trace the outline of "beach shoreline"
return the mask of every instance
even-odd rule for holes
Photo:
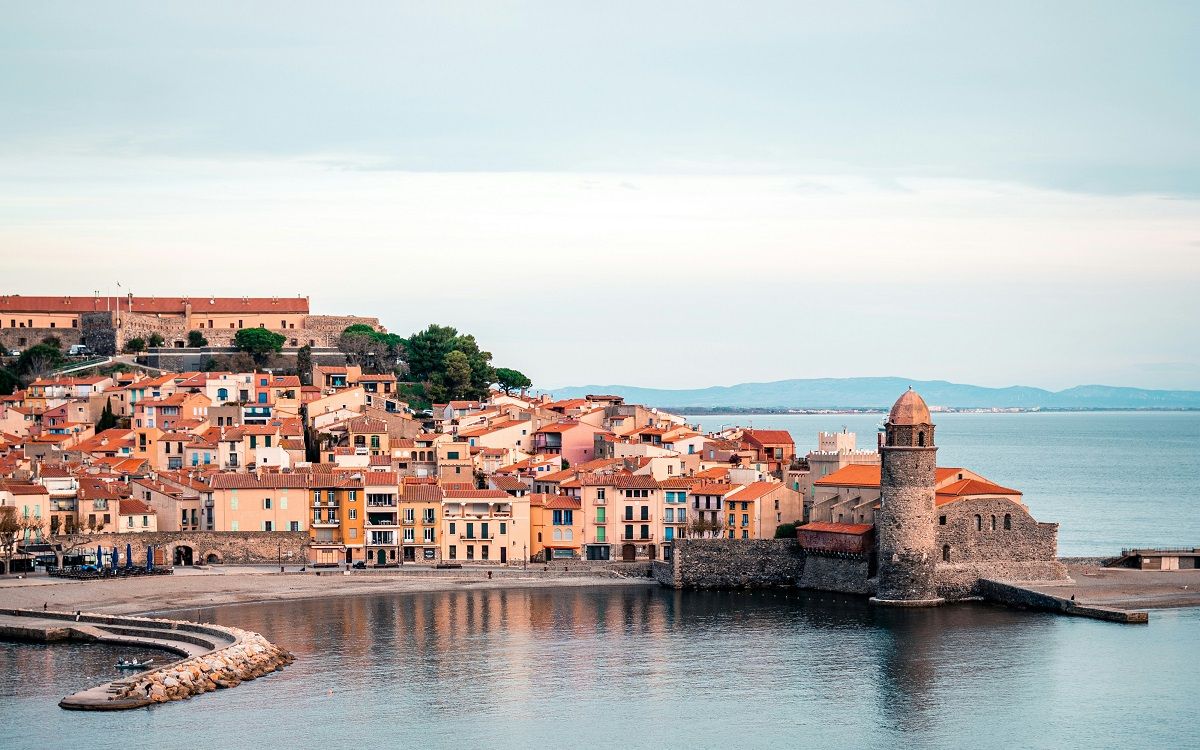
[[[274,569],[247,566],[206,571],[184,570],[172,575],[109,580],[74,581],[37,576],[23,579],[0,579],[0,607],[19,609],[43,609],[127,615],[171,612],[198,608],[326,598],[470,590],[566,588],[658,585],[651,578],[625,577],[588,572],[564,574],[560,571],[506,570],[490,579],[487,570],[462,569],[449,573],[419,571],[392,574],[331,571],[320,573],[280,573]]]

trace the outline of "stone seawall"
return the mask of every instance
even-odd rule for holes
[[[836,556],[811,553],[805,554],[803,571],[797,584],[802,588],[850,594],[872,595],[876,593],[876,580],[869,576],[870,561],[864,556]]]
[[[1019,609],[1028,609],[1089,618],[1121,623],[1136,624],[1149,623],[1149,614],[1144,611],[1133,611],[1101,606],[1080,604],[1073,601],[1029,589],[1010,583],[982,578],[977,585],[978,592],[985,600]]]
[[[101,533],[90,536],[80,547],[94,550],[97,545],[107,548],[117,545],[123,558],[126,544],[132,545],[135,561],[145,559],[145,548],[151,546],[165,548],[168,562],[175,561],[178,548],[189,548],[193,564],[211,563],[270,564],[281,560],[286,565],[306,564],[309,536],[307,532],[278,531],[274,532],[248,531],[232,532],[163,532]]]
[[[669,572],[656,565],[651,572],[661,581],[670,580],[671,587],[708,589],[727,588],[761,588],[794,587],[803,570],[804,553],[794,539],[747,540],[711,539],[685,539],[677,541],[674,553],[673,570]]]

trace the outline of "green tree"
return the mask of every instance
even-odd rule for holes
[[[38,344],[24,351],[18,359],[16,367],[18,374],[22,376],[39,376],[63,364],[63,355],[59,349],[45,344]]]
[[[470,361],[466,354],[457,350],[453,350],[445,356],[443,384],[447,392],[447,398],[452,400],[467,399],[471,398],[473,394],[472,383],[472,371]]]
[[[455,349],[455,343],[458,336],[455,328],[432,324],[423,331],[413,334],[404,343],[407,364],[412,378],[419,381],[430,380],[435,374],[439,374],[443,371],[446,354]]]
[[[43,338],[41,343],[52,348],[61,350],[61,338],[51,335]]]
[[[311,385],[312,379],[313,362],[312,357],[312,346],[306,345],[297,350],[296,364],[297,372],[302,385]]]
[[[520,390],[523,395],[525,390],[532,386],[532,382],[529,378],[519,371],[508,368],[496,368],[495,373],[496,380],[499,386],[508,394],[515,390]]]
[[[4,368],[0,368],[0,395],[10,395],[20,386],[20,381],[17,375],[9,369]]]
[[[125,341],[124,350],[129,353],[139,353],[145,350],[146,346],[146,342],[144,338],[136,337]]]
[[[201,331],[198,330],[188,331],[187,342],[188,347],[197,348],[208,346],[208,341]]]
[[[788,538],[792,539],[796,538],[796,530],[797,524],[793,523],[784,523],[777,526],[774,537],[778,539]]]
[[[111,398],[106,403],[98,420],[95,427],[95,432],[98,433],[108,429],[116,428],[118,421],[112,409]]]
[[[234,344],[238,349],[251,355],[260,366],[267,362],[271,354],[280,352],[286,340],[285,336],[268,330],[264,328],[249,328],[236,331],[234,339]]]
[[[161,334],[154,332],[149,337],[147,344],[150,348],[156,348],[164,346],[165,340]]]

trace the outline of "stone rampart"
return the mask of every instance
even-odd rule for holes
[[[803,570],[798,582],[801,588],[833,592],[872,595],[876,594],[876,580],[870,577],[870,561],[866,556],[850,555],[830,555],[808,552],[805,556]]]
[[[23,350],[41,343],[46,337],[55,337],[59,340],[64,351],[70,346],[74,344],[84,343],[82,332],[78,329],[72,328],[6,328],[0,328],[0,344],[5,350],[12,349]]]
[[[302,564],[306,561],[309,536],[307,532],[293,532],[289,531],[271,532],[177,532],[105,533],[92,535],[80,547],[94,550],[97,545],[110,549],[115,545],[123,556],[126,544],[132,545],[135,563],[145,557],[145,549],[150,546],[165,548],[168,561],[176,559],[176,549],[185,547],[190,549],[193,563],[224,563],[255,564],[274,563],[281,559],[284,564]]]
[[[674,569],[670,576],[659,567],[653,571],[660,581],[669,578],[674,588],[770,588],[795,586],[803,571],[804,553],[794,539],[747,540],[715,539],[684,539],[677,541],[672,562]]]

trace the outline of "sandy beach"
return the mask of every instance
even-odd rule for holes
[[[115,614],[134,614],[237,603],[381,594],[480,589],[658,585],[651,579],[614,577],[600,573],[523,571],[511,569],[496,570],[489,581],[486,569],[453,571],[411,570],[400,573],[325,572],[321,574],[290,572],[282,575],[273,567],[227,566],[202,570],[184,568],[169,576],[78,582],[38,576],[25,579],[0,579],[0,608],[48,608]],[[1073,594],[1080,603],[1130,609],[1200,607],[1200,570],[1162,572],[1104,568],[1088,565],[1073,565],[1068,567],[1074,582],[1058,584],[1021,584],[1029,588],[1069,599]]]
[[[181,569],[174,575],[113,580],[71,581],[38,575],[24,579],[10,578],[0,580],[0,608],[43,608],[113,614],[136,614],[197,607],[251,602],[449,590],[658,585],[646,578],[623,578],[600,574],[564,574],[505,569],[489,581],[486,570],[466,570],[449,573],[432,572],[380,573],[279,573],[276,568],[224,567],[204,570]]]

